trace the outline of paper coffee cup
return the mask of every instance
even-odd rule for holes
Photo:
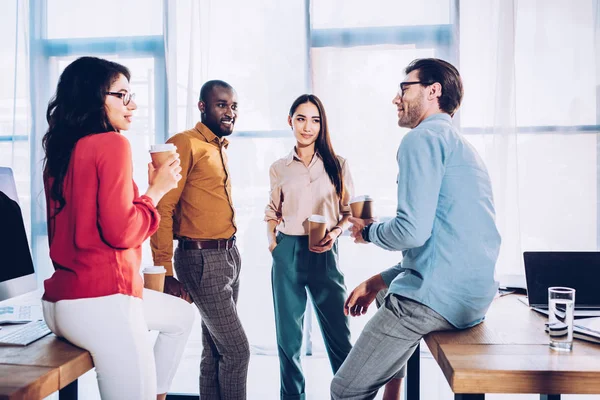
[[[169,156],[176,152],[176,146],[170,142],[165,144],[161,144],[151,145],[150,150],[149,150],[152,160],[152,162],[155,168],[159,167],[167,160]]]
[[[309,219],[309,247],[317,246],[320,242],[325,236],[327,232],[326,219],[323,215],[312,215]]]
[[[373,218],[373,199],[368,195],[363,195],[361,196],[357,196],[351,199],[349,203],[351,211],[352,216],[356,218],[367,219]]]
[[[145,288],[162,292],[164,291],[164,286],[166,269],[162,266],[151,266],[143,269],[144,279],[144,286]]]

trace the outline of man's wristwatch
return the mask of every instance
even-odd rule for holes
[[[361,232],[362,237],[365,242],[369,243],[371,242],[369,238],[369,231],[372,225],[372,223],[370,223],[363,228]]]

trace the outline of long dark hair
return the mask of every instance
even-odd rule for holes
[[[63,193],[63,184],[68,168],[73,150],[78,140],[89,135],[108,132],[117,130],[110,124],[105,107],[106,92],[110,90],[111,85],[122,75],[130,80],[130,71],[122,65],[102,59],[93,57],[80,57],[65,68],[59,79],[56,91],[47,108],[46,118],[49,126],[42,142],[45,153],[44,166],[44,179],[53,178],[50,195],[53,200],[57,201],[59,206],[56,213],[63,209],[66,203]]]
[[[317,107],[320,117],[320,131],[315,144],[316,149],[323,161],[325,170],[336,190],[337,194],[341,200],[344,191],[344,187],[342,175],[342,169],[339,161],[333,149],[330,138],[327,119],[324,106],[321,101],[317,96],[310,94],[303,94],[294,101],[289,112],[289,116],[292,117],[298,106],[307,103],[312,103]]]

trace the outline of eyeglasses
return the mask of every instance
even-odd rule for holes
[[[407,86],[418,84],[423,84],[421,85],[427,86],[432,84],[432,82],[416,81],[408,81],[406,82],[401,82],[399,85],[399,89],[398,94],[401,96],[403,96],[404,92],[407,90]]]
[[[107,95],[109,95],[121,98],[123,101],[124,106],[127,106],[131,101],[135,99],[135,93],[125,92],[106,92]]]

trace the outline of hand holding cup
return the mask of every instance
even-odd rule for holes
[[[152,161],[148,166],[149,172],[149,186],[155,188],[160,192],[165,193],[177,187],[177,184],[181,178],[180,174],[181,170],[180,164],[179,155],[176,151],[176,146],[170,143],[165,144],[159,144],[151,146],[150,152]]]
[[[325,216],[313,214],[309,219],[309,249],[312,251],[319,246],[320,242],[326,237],[327,231],[326,219]]]
[[[364,244],[368,243],[362,238],[362,231],[364,227],[376,221],[375,218],[366,219],[351,217],[349,217],[349,222],[352,224],[350,228],[351,236],[354,240],[355,243],[360,243]]]

